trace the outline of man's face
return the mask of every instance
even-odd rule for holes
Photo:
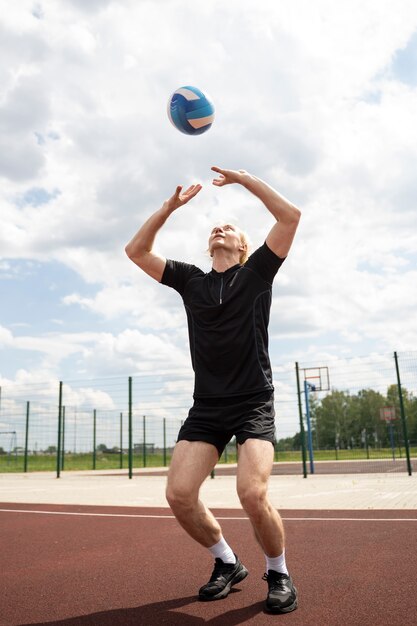
[[[240,231],[236,226],[229,224],[215,226],[211,232],[209,239],[209,252],[212,257],[214,249],[224,248],[232,252],[236,251],[238,252],[242,250],[241,235]]]

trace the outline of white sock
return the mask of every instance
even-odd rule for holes
[[[285,556],[285,548],[283,552],[279,557],[269,557],[265,554],[266,563],[266,567],[267,571],[271,570],[288,575],[288,570],[286,565]]]
[[[235,564],[236,560],[235,556],[232,550],[222,536],[219,542],[212,546],[213,547],[208,548],[210,552],[214,558],[219,558],[225,563]]]

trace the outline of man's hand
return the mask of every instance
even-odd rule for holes
[[[172,197],[165,201],[162,207],[152,215],[148,219],[142,226],[133,238],[127,245],[125,250],[129,258],[145,272],[160,283],[166,264],[166,259],[153,251],[153,246],[155,237],[172,212],[189,201],[201,190],[202,186],[198,184],[196,185],[191,185],[186,191],[182,192],[182,186],[177,186],[176,190]]]
[[[189,201],[202,189],[202,184],[197,184],[195,185],[191,185],[186,191],[182,192],[182,186],[177,186],[175,193],[165,203],[166,207],[171,211],[175,210]]]
[[[219,178],[213,178],[212,184],[216,186],[222,186],[227,184],[236,183],[242,183],[245,176],[247,176],[247,172],[244,170],[232,170],[222,169],[218,167],[214,166],[210,169],[216,173],[220,174]]]
[[[266,239],[266,243],[271,250],[278,256],[282,258],[286,257],[289,251],[298,226],[301,213],[298,208],[290,202],[269,185],[260,179],[244,170],[228,170],[217,167],[211,167],[213,171],[219,174],[218,178],[213,179],[213,185],[220,187],[227,184],[238,183],[242,185],[260,199],[276,220]]]

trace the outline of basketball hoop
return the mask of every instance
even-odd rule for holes
[[[380,410],[380,419],[389,423],[395,420],[396,418],[396,411],[395,407],[390,406],[392,407],[381,407]]]
[[[306,381],[313,392],[326,391],[330,391],[329,375],[328,366],[322,366],[321,367],[309,368],[303,368],[304,376],[304,381]]]

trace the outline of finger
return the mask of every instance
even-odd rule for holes
[[[183,193],[187,194],[191,192],[196,186],[194,183],[193,185],[189,186],[185,192]]]
[[[189,201],[201,190],[202,186],[203,185],[197,184],[199,185],[193,185],[188,188],[185,192],[180,195],[178,200],[183,204],[187,203]]]
[[[188,197],[192,197],[198,193],[201,190],[202,186],[200,185],[191,185],[184,193],[183,195]]]
[[[220,168],[216,166],[212,166],[211,169],[211,170],[216,172],[218,173],[222,173],[226,170],[223,170]]]

